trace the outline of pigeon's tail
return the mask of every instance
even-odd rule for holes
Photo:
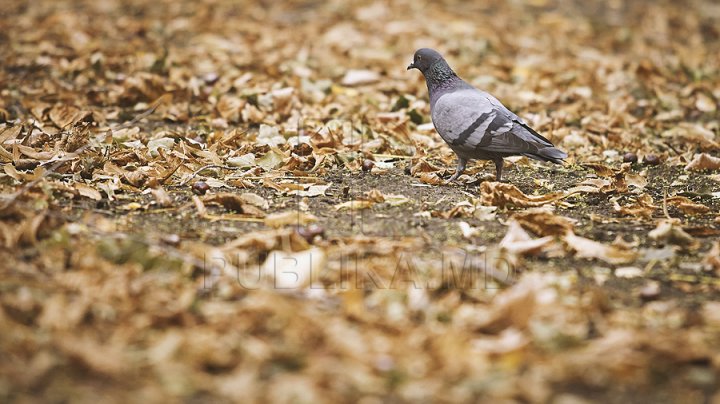
[[[557,148],[553,147],[547,147],[539,149],[536,153],[525,153],[524,155],[530,158],[542,161],[552,162],[556,164],[562,164],[563,160],[568,157],[567,153]]]

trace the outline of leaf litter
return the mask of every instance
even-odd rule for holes
[[[3,6],[0,117],[0,255],[5,263],[0,270],[0,396],[5,401],[173,400],[315,402],[364,401],[681,402],[717,401],[720,278],[720,199],[718,193],[719,16],[710,1],[694,0],[687,4],[542,1],[498,3],[361,3],[337,4],[207,2],[35,2],[32,8],[15,1]],[[423,80],[403,69],[417,46],[435,46],[448,55],[459,74],[495,95],[572,156],[562,168],[518,158],[507,159],[506,183],[488,181],[494,169],[484,162],[472,163],[456,184],[444,183],[454,169],[454,155],[433,132]]]

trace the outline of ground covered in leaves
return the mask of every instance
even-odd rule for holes
[[[647,2],[536,0],[505,2],[340,1],[238,2],[221,0],[89,1],[6,1],[0,11],[0,261],[0,401],[144,401],[411,402],[720,402],[720,133],[720,6],[713,1]],[[443,183],[454,170],[454,157],[432,128],[425,85],[418,72],[404,70],[417,47],[437,47],[465,80],[492,93],[571,156],[563,167],[509,158],[503,183],[494,182],[491,164],[473,163],[456,184]]]

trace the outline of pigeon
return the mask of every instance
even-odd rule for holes
[[[463,172],[469,159],[492,160],[496,168],[496,180],[501,181],[504,157],[515,155],[522,155],[533,159],[561,164],[568,154],[557,148],[547,139],[534,130],[493,96],[472,86],[457,76],[440,53],[432,49],[422,48],[415,52],[413,61],[406,69],[418,69],[424,75],[430,98],[431,119],[437,131],[442,138],[456,154],[458,159],[455,173],[447,181],[455,181]]]

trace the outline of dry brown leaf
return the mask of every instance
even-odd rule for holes
[[[150,189],[152,194],[155,199],[156,204],[161,207],[169,207],[173,205],[173,199],[162,186],[158,186],[158,187]]]
[[[693,159],[685,166],[685,170],[693,171],[697,171],[716,170],[720,169],[720,158],[709,155],[705,153],[696,154]]]
[[[366,199],[375,203],[381,203],[385,202],[385,196],[380,191],[376,189],[372,189],[372,190],[366,192],[365,195],[365,199]]]
[[[685,249],[696,249],[700,244],[699,242],[683,230],[676,219],[665,219],[660,221],[655,229],[649,232],[648,236],[653,240],[660,242],[679,246]]]
[[[230,193],[218,193],[205,196],[202,200],[205,204],[217,204],[223,206],[225,209],[239,213],[249,215],[255,217],[265,217],[265,212],[256,206],[248,203],[241,195]]]
[[[556,215],[546,209],[538,208],[533,208],[513,214],[512,218],[525,228],[540,236],[561,236],[573,230],[574,226],[570,219]]]
[[[316,217],[310,214],[299,211],[286,211],[269,214],[264,219],[264,224],[267,226],[277,228],[289,225],[294,225],[298,226],[305,225],[309,223],[317,221]]]
[[[603,177],[614,177],[616,173],[614,169],[604,164],[600,163],[584,163],[583,166],[593,169],[598,176]]]
[[[81,195],[97,201],[101,200],[102,196],[99,191],[95,188],[82,182],[77,182],[72,185],[77,191]]]
[[[419,178],[420,182],[427,184],[433,185],[437,185],[442,183],[444,181],[434,172],[423,172],[420,176]]]
[[[508,224],[508,229],[506,234],[499,244],[499,247],[512,254],[519,255],[536,254],[542,251],[547,245],[553,241],[554,237],[550,236],[534,239],[527,233],[517,221],[511,220]]]
[[[5,164],[3,167],[5,173],[16,180],[28,182],[33,181],[41,177],[45,172],[45,168],[41,166],[36,167],[31,173],[27,173],[18,171],[13,164]]]
[[[239,119],[241,111],[245,104],[240,98],[227,95],[223,95],[218,102],[216,108],[219,114],[222,118],[226,119],[231,122],[237,122]]]
[[[247,203],[257,207],[263,210],[268,210],[270,205],[267,200],[259,195],[254,193],[247,192],[245,193],[241,193],[239,196],[240,199]]]
[[[606,181],[596,181],[594,185],[598,186],[598,192],[608,193],[613,192],[623,193],[628,191],[628,182],[627,177],[630,172],[631,167],[631,163],[624,163],[618,168],[612,168],[606,165],[599,163],[586,163],[584,165],[594,170],[598,176],[610,179],[609,185]],[[632,176],[632,181],[634,185],[643,184],[636,176]],[[583,182],[583,184],[591,184],[593,180]]]
[[[423,158],[419,158],[417,162],[411,167],[411,175],[415,176],[419,173],[433,173],[437,172],[441,170],[440,168],[433,165],[428,162]]]
[[[515,186],[511,184],[499,182],[483,182],[480,189],[481,193],[481,204],[489,206],[496,206],[502,208],[510,206],[519,207],[536,207],[557,201],[566,197],[566,193],[558,192],[542,195],[532,196],[526,195]]]
[[[78,108],[77,107],[65,104],[55,104],[49,112],[49,117],[54,124],[61,129],[66,129],[90,115],[92,113],[88,111],[83,111]]]
[[[360,210],[367,209],[373,206],[375,202],[368,200],[350,200],[352,201],[347,201],[336,205],[333,207],[337,210]]]
[[[666,199],[668,204],[677,208],[685,214],[690,215],[706,214],[712,210],[708,206],[698,203],[693,202],[693,201],[686,197],[680,196],[674,196]]]
[[[654,205],[652,197],[648,194],[639,195],[634,202],[621,206],[615,198],[613,201],[613,207],[615,211],[621,215],[626,215],[645,218],[649,220],[658,207]]]
[[[608,245],[582,237],[576,235],[572,232],[568,232],[563,238],[571,250],[575,251],[577,257],[582,258],[592,258],[601,260],[613,265],[632,263],[638,255],[637,251],[612,245]]]

